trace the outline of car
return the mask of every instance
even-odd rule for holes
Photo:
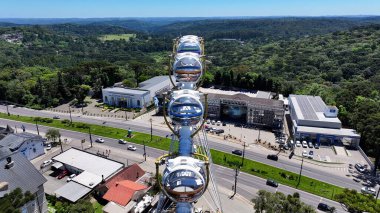
[[[287,144],[286,144],[282,147],[284,148],[282,149],[289,150],[289,145]]]
[[[278,187],[278,183],[275,181],[271,179],[267,179],[266,184],[273,187]]]
[[[212,120],[211,123],[213,125],[215,125],[216,121],[215,123],[215,120]]]
[[[222,125],[221,124],[221,121],[217,121],[216,124],[218,126]]]
[[[207,119],[206,123],[209,124],[211,123],[210,119]]]
[[[224,121],[222,124],[222,126],[226,126],[227,125]]]
[[[360,163],[356,163],[358,164],[355,164],[355,168],[360,172],[363,173],[365,170],[364,165],[363,167]]]
[[[328,205],[324,203],[319,203],[317,207],[318,209],[319,210],[327,212],[331,212],[332,208]]]
[[[363,183],[361,184],[368,187],[375,187],[376,186],[376,182],[373,182],[369,180],[368,180]]]
[[[98,138],[94,141],[100,143],[104,143],[105,142],[104,139],[100,138]]]
[[[300,141],[296,141],[296,145],[297,147],[301,147],[301,145]]]
[[[53,116],[53,119],[60,119],[60,117],[58,116]]]
[[[320,145],[317,143],[315,143],[314,147],[315,149],[319,149]]]
[[[311,142],[308,143],[309,148],[313,148],[313,143]]]
[[[233,154],[241,156],[242,155],[242,151],[240,150],[233,150],[232,153]]]
[[[57,179],[61,179],[67,175],[68,173],[68,171],[67,170],[63,170],[57,177]]]
[[[267,159],[273,160],[276,161],[278,160],[278,156],[273,154],[269,154],[271,155],[267,155]]]
[[[132,145],[128,145],[127,149],[132,151],[136,151],[138,149],[136,147]]]
[[[76,178],[76,174],[72,174],[67,178],[67,182],[70,182],[75,176]]]
[[[41,166],[41,168],[47,167],[48,165],[52,164],[53,161],[51,160],[46,160],[46,162],[45,160]]]
[[[303,150],[302,155],[304,157],[308,157],[308,154],[306,150]]]
[[[308,146],[307,147],[307,142],[306,141],[302,141],[302,146],[303,148],[307,148]]]
[[[127,144],[127,142],[125,140],[121,139],[119,139],[118,142],[120,144]]]
[[[359,183],[361,180],[357,178],[353,178],[353,182],[354,181]]]
[[[368,187],[367,186],[362,188],[361,189],[361,193],[365,194],[376,195],[376,190],[374,188]]]
[[[217,134],[225,133],[224,132],[224,130],[222,129],[217,129],[212,131],[215,132]]]
[[[311,159],[313,159],[313,154],[314,154],[312,150],[309,151],[309,156],[307,156]]]
[[[52,149],[52,148],[51,144],[48,144],[46,149],[47,151]]]

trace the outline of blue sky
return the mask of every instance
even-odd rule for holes
[[[190,0],[186,1],[182,0],[84,0],[0,0],[0,18],[81,18],[104,17],[199,17],[222,16],[318,16],[341,15],[380,15],[380,0]]]

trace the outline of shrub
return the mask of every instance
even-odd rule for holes
[[[63,124],[69,124],[70,122],[70,120],[69,119],[65,119],[60,122]]]
[[[75,122],[75,127],[85,129],[89,128],[89,126],[85,123],[77,122],[76,124]]]

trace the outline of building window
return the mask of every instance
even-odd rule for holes
[[[137,106],[141,107],[140,106],[140,100],[137,100]]]

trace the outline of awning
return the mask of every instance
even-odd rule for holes
[[[55,193],[57,197],[62,197],[72,202],[75,202],[86,195],[91,191],[91,189],[75,182],[71,181],[55,191],[54,193]]]
[[[52,167],[57,170],[65,168],[64,167],[64,165],[62,163],[58,162],[57,162],[53,164]]]

